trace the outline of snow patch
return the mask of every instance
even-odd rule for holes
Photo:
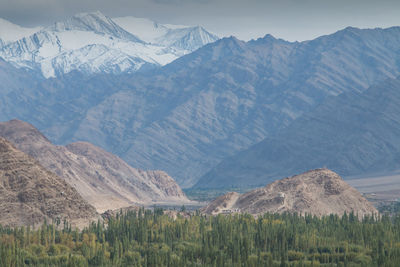
[[[0,18],[0,39],[5,43],[13,42],[21,39],[27,36],[29,36],[36,32],[40,31],[41,27],[29,28],[25,28],[18,25],[12,23],[6,20]]]

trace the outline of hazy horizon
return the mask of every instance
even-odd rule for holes
[[[57,21],[61,21],[77,13],[99,11],[112,18],[127,16],[151,19],[160,23],[190,25],[200,25],[221,37],[232,35],[242,40],[256,39],[269,34],[290,41],[300,41],[312,39],[322,35],[329,34],[350,26],[361,28],[384,28],[400,25],[400,17],[397,13],[400,9],[400,2],[388,0],[378,2],[370,0],[336,1],[326,1],[306,0],[302,1],[286,0],[280,2],[255,0],[246,1],[234,0],[153,0],[149,1],[141,0],[128,1],[124,0],[107,1],[101,0],[94,2],[90,0],[73,0],[69,1],[53,0],[0,0],[0,17],[16,24],[27,27],[50,24]]]

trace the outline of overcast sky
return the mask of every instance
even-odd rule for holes
[[[311,39],[324,34],[328,34],[349,26],[365,28],[400,26],[400,0],[394,0],[247,0],[0,0],[0,17],[24,26],[48,25],[55,21],[62,20],[77,13],[98,10],[111,17],[125,16],[146,17],[162,23],[193,25],[201,25],[222,37],[233,35],[243,40],[261,37],[268,33],[290,41]]]

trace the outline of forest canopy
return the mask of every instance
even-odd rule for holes
[[[45,223],[39,228],[34,230],[30,227],[8,228],[0,227],[0,266],[185,266],[368,266],[396,266],[400,261],[400,216],[366,217],[361,221],[353,214],[346,214],[341,217],[334,215],[326,216],[321,218],[309,215],[301,216],[294,214],[266,214],[257,218],[247,214],[221,215],[214,217],[207,217],[198,213],[187,216],[178,215],[177,219],[165,215],[162,209],[149,210],[141,209],[137,212],[129,211],[109,218],[104,222],[93,223],[82,231],[72,228],[67,222],[51,224]]]

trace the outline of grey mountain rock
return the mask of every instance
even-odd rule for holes
[[[96,136],[99,145],[109,142],[114,148],[113,152],[121,156],[133,165],[148,168],[156,167],[166,170],[174,175],[180,184],[189,186],[221,160],[260,141],[268,136],[274,135],[304,113],[311,110],[328,97],[336,96],[344,92],[361,92],[374,83],[399,75],[399,64],[400,54],[395,44],[400,44],[400,28],[365,30],[349,28],[332,35],[301,43],[291,43],[268,36],[259,40],[246,43],[233,38],[226,38],[206,46],[191,54],[181,58],[150,75],[137,75],[130,82],[126,89],[115,93],[97,106],[90,109],[71,138],[87,140],[91,136]]]
[[[308,169],[326,166],[343,176],[391,172],[398,170],[400,159],[400,78],[388,80],[370,88],[362,93],[349,92],[327,100],[313,111],[301,117],[274,137],[269,137],[248,149],[232,157],[225,160],[200,179],[196,187],[224,187],[228,184],[234,186],[255,186],[269,182],[276,178],[288,176],[292,173],[304,171]]]

